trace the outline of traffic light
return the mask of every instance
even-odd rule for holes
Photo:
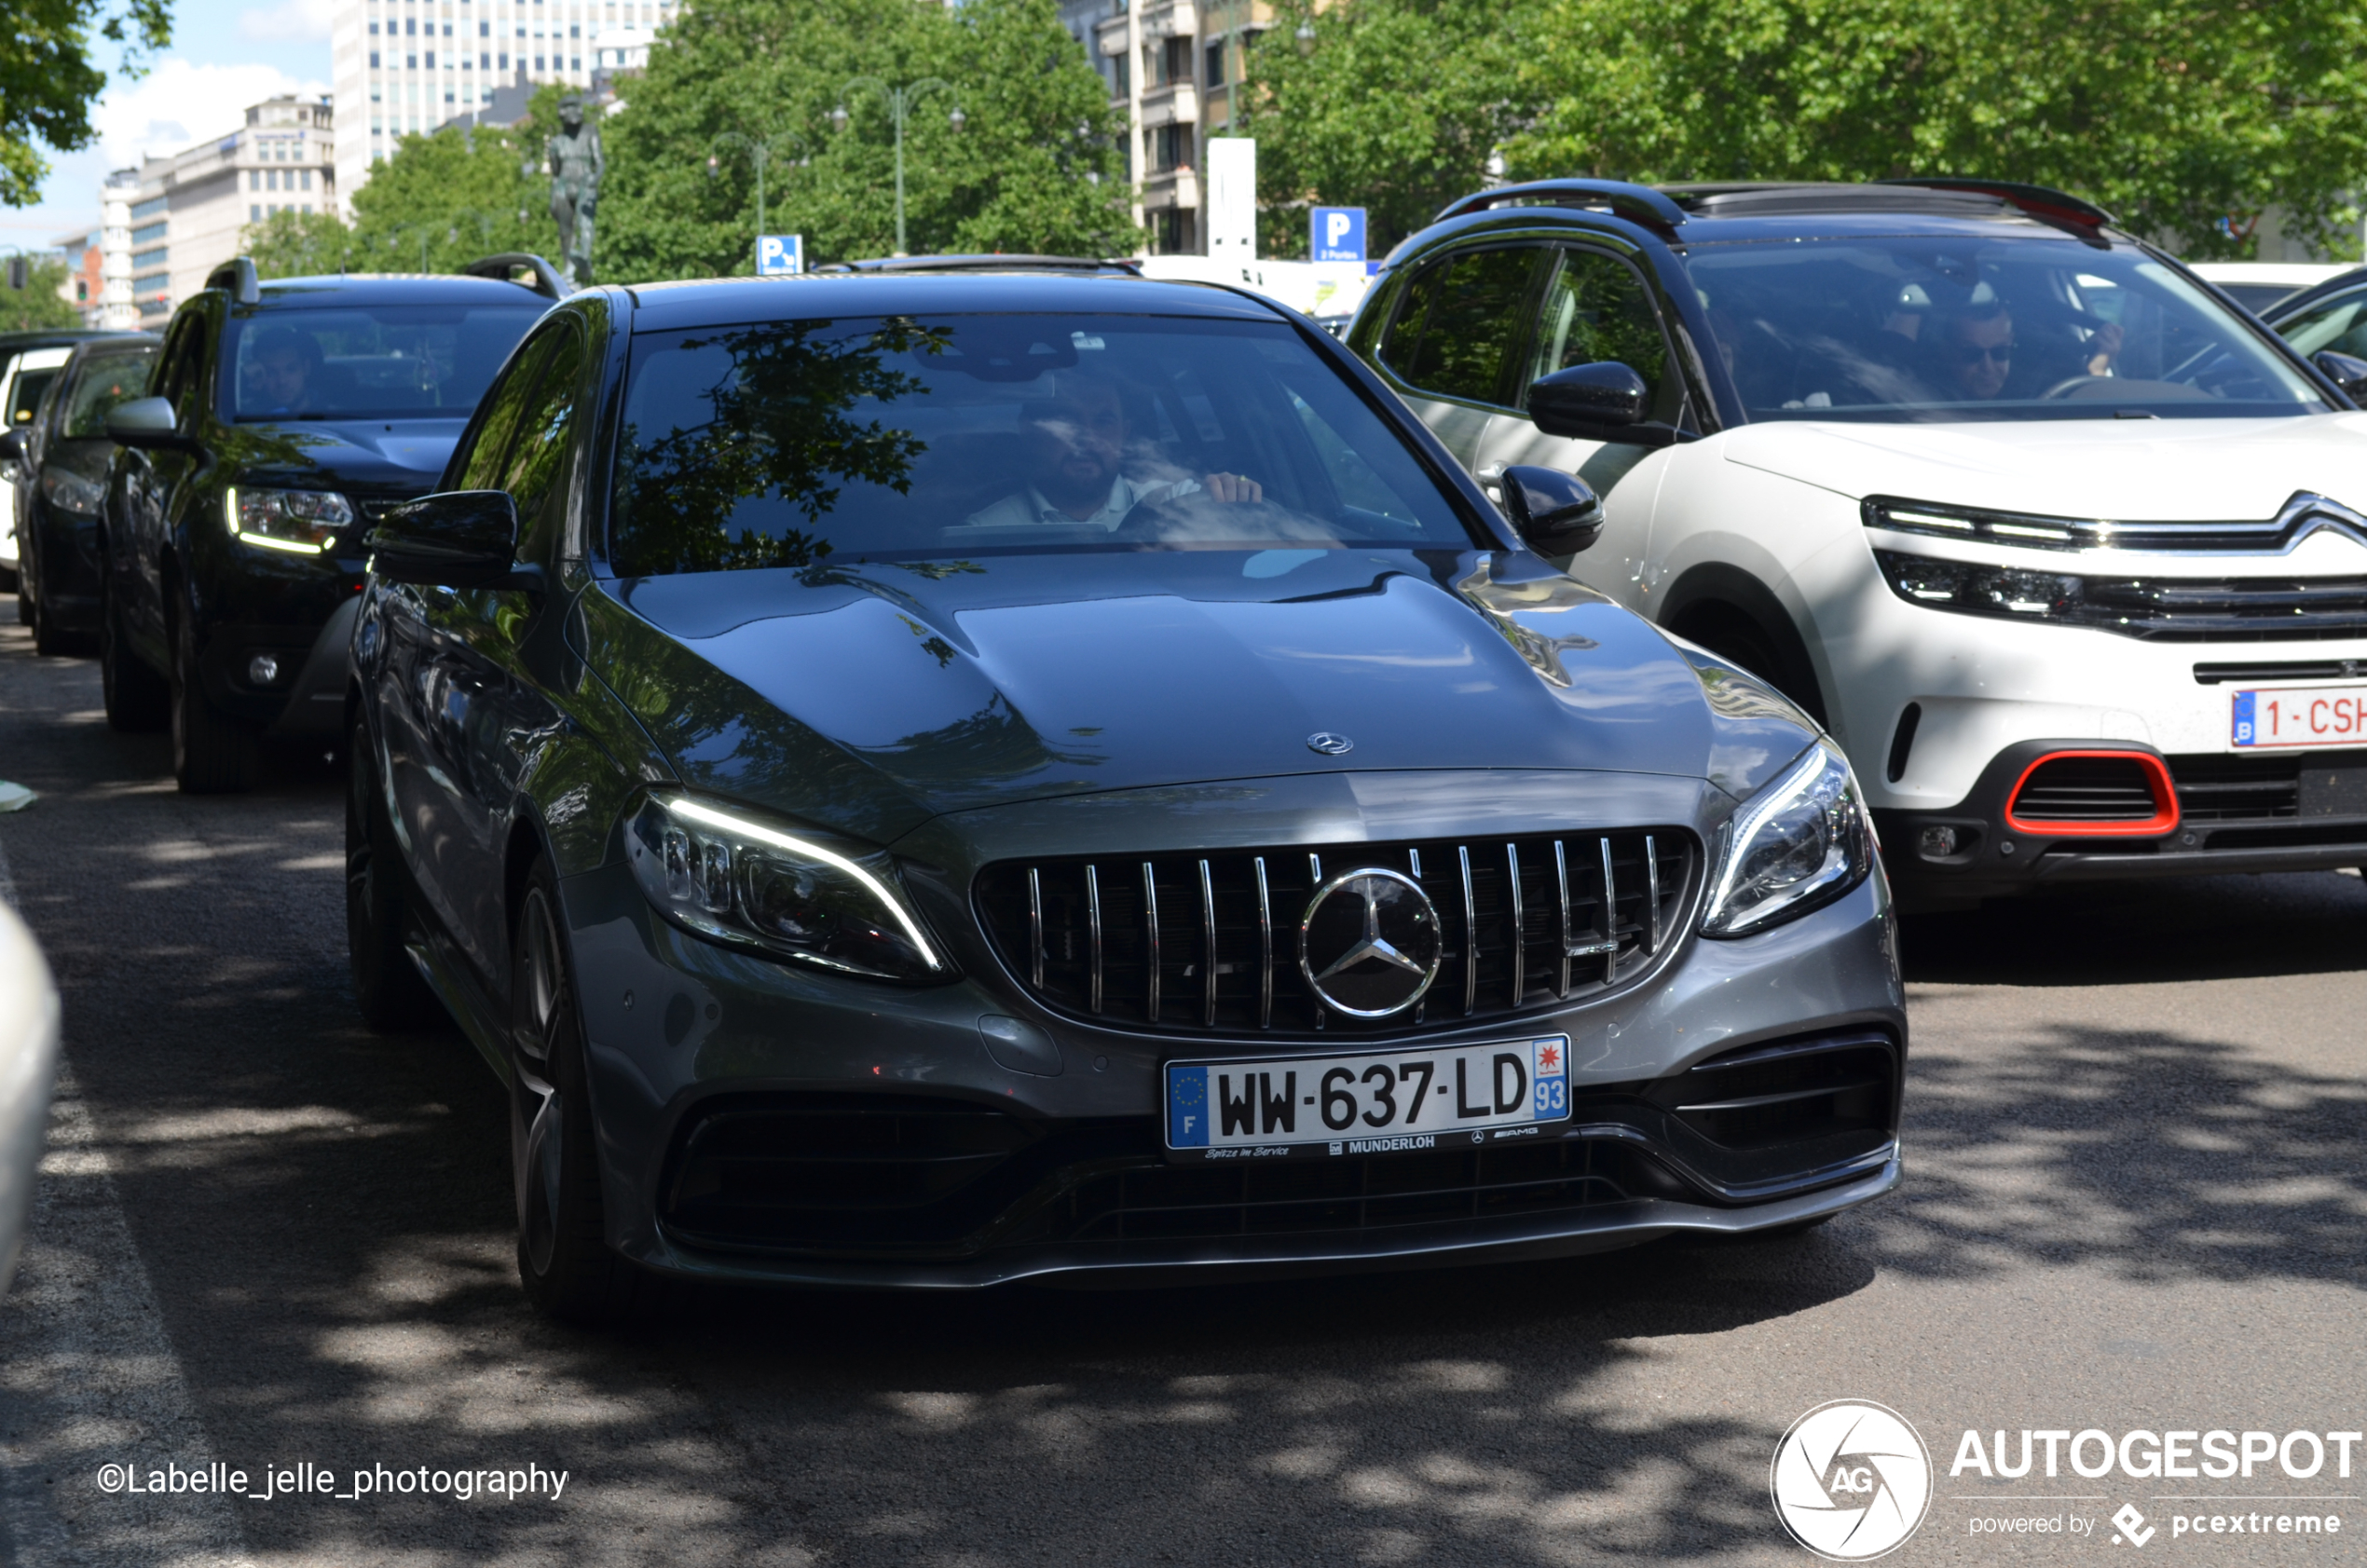
[[[20,253],[8,259],[8,285],[12,290],[22,292],[29,284],[29,268],[27,259]]]

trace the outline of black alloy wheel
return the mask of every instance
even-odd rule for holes
[[[443,1007],[405,949],[409,922],[399,862],[377,784],[379,776],[365,726],[357,718],[349,737],[346,823],[346,905],[350,974],[358,1009],[372,1030],[388,1033],[409,1032],[434,1027],[444,1019]]]
[[[528,874],[512,938],[511,1029],[513,1165],[519,1222],[518,1265],[525,1292],[537,1310],[556,1318],[594,1325],[636,1321],[655,1308],[664,1281],[614,1251],[607,1243],[581,1028],[553,870],[543,859]]]
[[[240,793],[252,788],[257,772],[257,739],[253,727],[217,711],[204,692],[189,615],[182,613],[172,615],[172,649],[169,702],[174,772],[183,794]]]
[[[171,691],[167,680],[127,647],[114,593],[105,591],[103,597],[100,656],[103,706],[109,726],[121,733],[150,733],[165,728],[170,720]]]

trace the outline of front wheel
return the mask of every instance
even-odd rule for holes
[[[614,1251],[607,1243],[595,1129],[581,1023],[553,872],[545,860],[530,871],[513,932],[511,1003],[513,1165],[518,1217],[517,1263],[526,1294],[537,1309],[550,1316],[588,1324],[613,1324],[638,1319],[654,1307],[661,1280]]]
[[[170,679],[170,714],[174,770],[180,790],[187,794],[240,793],[252,788],[257,770],[257,738],[252,726],[217,711],[204,691],[189,615],[185,612],[174,617],[173,656]]]
[[[442,1017],[442,1008],[405,948],[407,914],[396,849],[376,786],[377,773],[365,726],[357,718],[350,736],[346,815],[346,887],[349,966],[357,1005],[367,1026],[379,1032],[406,1032],[431,1027]]]

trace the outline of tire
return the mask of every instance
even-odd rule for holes
[[[370,1029],[382,1033],[414,1032],[440,1025],[445,1010],[404,948],[409,923],[396,847],[378,795],[374,757],[364,728],[357,718],[351,738],[346,813],[346,900],[349,967],[358,1009]]]
[[[252,789],[257,770],[257,739],[253,727],[217,711],[206,695],[198,669],[194,637],[187,615],[173,616],[173,659],[171,672],[169,710],[175,777],[184,794],[239,793]]]
[[[1792,668],[1793,663],[1756,622],[1744,614],[1718,607],[1721,613],[1705,610],[1688,613],[1675,631],[1721,658],[1769,683],[1821,726],[1825,723],[1824,705],[1812,672]]]
[[[547,861],[538,861],[527,880],[513,931],[511,1002],[513,1164],[519,1226],[516,1259],[528,1301],[545,1316],[584,1325],[612,1326],[642,1320],[655,1309],[664,1282],[608,1246],[581,1021],[553,874]]]
[[[20,619],[28,620],[33,632],[35,654],[45,657],[58,657],[70,652],[70,639],[54,628],[43,608],[43,601],[37,590],[28,594],[26,576],[20,576]],[[37,563],[29,551],[22,565],[31,569],[28,574],[35,584],[39,577]]]
[[[168,682],[126,645],[114,596],[110,592],[103,599],[100,657],[104,711],[110,727],[122,733],[149,733],[164,729],[170,721],[171,690]]]

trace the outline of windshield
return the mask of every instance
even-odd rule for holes
[[[2360,287],[2321,298],[2312,306],[2285,316],[2275,323],[2277,329],[2299,352],[2307,355],[2328,350],[2367,358],[2367,287]]]
[[[142,345],[131,350],[88,358],[78,372],[58,432],[64,439],[105,438],[105,417],[116,406],[144,395],[156,349],[155,345]]]
[[[1470,548],[1473,540],[1457,508],[1391,428],[1285,323],[1115,316],[984,315],[944,318],[770,322],[636,337],[616,463],[610,526],[610,562],[623,576],[813,565],[828,556],[882,558],[1060,550]]]
[[[1991,240],[1906,238],[1700,246],[1689,256],[1689,270],[1707,311],[1717,344],[1752,419],[1963,420],[2274,416],[2325,411],[2313,387],[2224,308],[2172,270],[2131,249],[2099,250],[2071,239]]]
[[[278,309],[231,320],[224,361],[225,403],[241,422],[353,418],[466,417],[512,348],[545,308],[540,304],[472,307],[404,305],[314,309]]]

